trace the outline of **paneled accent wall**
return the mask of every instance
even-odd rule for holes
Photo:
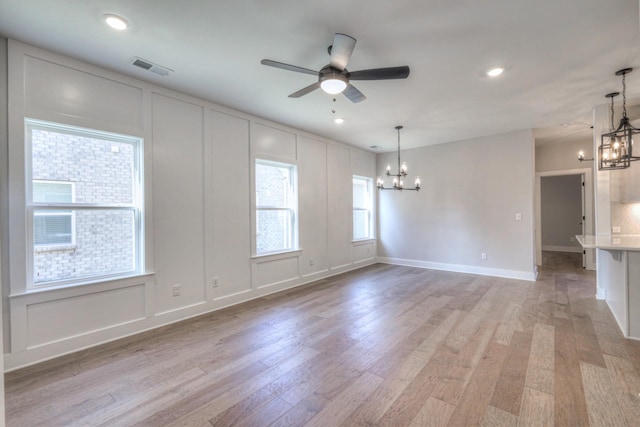
[[[376,240],[352,242],[352,174],[376,178],[374,154],[195,98],[28,45],[9,40],[9,188],[9,228],[11,243],[3,243],[2,252],[12,254],[7,282],[3,281],[3,302],[11,308],[9,320],[4,327],[6,366],[9,370],[119,338],[373,263],[376,255]],[[25,240],[25,167],[24,118],[30,118],[134,136],[144,139],[145,273],[137,276],[89,283],[58,289],[27,289],[28,252]],[[269,256],[255,256],[255,231],[253,167],[256,156],[296,164],[298,172],[298,220],[299,250]]]

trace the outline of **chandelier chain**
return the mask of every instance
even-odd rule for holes
[[[622,89],[623,101],[623,117],[627,117],[626,106],[626,73],[623,73],[622,76],[622,83],[623,91]]]
[[[611,100],[611,109],[610,113],[611,125],[610,130],[611,132],[615,129],[614,124],[614,98],[612,95]]]

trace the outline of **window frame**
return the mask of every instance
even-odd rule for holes
[[[49,212],[34,212],[34,223],[36,217],[62,216],[65,215],[70,217],[71,227],[71,237],[70,242],[60,243],[37,243],[36,240],[35,231],[33,236],[34,252],[71,248],[75,247],[76,243],[75,211],[72,211],[66,212],[53,211]],[[40,180],[32,180],[32,193],[33,191],[33,184],[37,183],[40,184],[67,184],[71,189],[71,202],[75,202],[75,183],[70,181]]]
[[[299,227],[298,214],[298,190],[297,177],[298,179],[297,164],[278,160],[272,160],[262,157],[254,159],[254,177],[253,181],[254,189],[253,193],[254,205],[254,218],[253,223],[254,231],[253,242],[254,248],[253,252],[255,257],[267,256],[276,254],[292,252],[299,250],[298,228]],[[258,197],[257,193],[258,189],[256,167],[259,165],[289,169],[288,201],[288,205],[279,206],[277,205],[258,205]],[[268,251],[258,251],[258,219],[260,211],[272,211],[285,212],[289,213],[290,227],[288,231],[290,244],[287,248]]]
[[[144,256],[144,169],[144,138],[137,136],[127,135],[24,117],[25,170],[24,174],[25,182],[26,240],[26,290],[56,289],[71,286],[79,286],[98,282],[144,274],[145,265]],[[74,187],[74,196],[71,203],[51,202],[33,202],[33,155],[32,148],[33,144],[32,133],[35,129],[46,130],[73,135],[130,144],[133,150],[132,193],[131,203],[82,203],[76,202],[76,195]],[[82,211],[103,210],[115,212],[120,211],[129,211],[133,213],[133,266],[131,270],[102,274],[88,275],[66,279],[37,282],[34,280],[35,254],[40,251],[35,243],[34,228],[34,219],[37,211],[70,210],[74,218],[72,222],[73,226],[74,241],[73,245],[45,245],[52,250],[72,249],[76,242],[75,217],[76,213]]]
[[[373,179],[374,178],[356,175],[352,175],[352,241],[355,242],[375,239],[373,223],[374,222],[373,211],[374,198],[373,191]],[[367,235],[364,237],[356,237],[355,234],[356,228],[353,219],[356,211],[362,211],[367,212],[368,222],[368,226]],[[356,181],[359,181],[366,186],[366,192],[368,196],[367,205],[369,206],[356,206],[354,195],[354,186],[356,185]]]

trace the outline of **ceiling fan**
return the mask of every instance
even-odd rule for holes
[[[346,68],[356,43],[356,39],[346,34],[336,33],[332,45],[327,48],[330,56],[330,62],[319,71],[315,71],[310,69],[266,59],[261,60],[261,64],[291,71],[313,75],[318,77],[318,81],[289,95],[292,98],[297,98],[307,94],[319,88],[332,95],[342,93],[350,100],[355,103],[365,100],[366,96],[350,83],[351,80],[376,80],[403,79],[409,76],[410,70],[408,66],[403,66],[363,70],[350,72]]]

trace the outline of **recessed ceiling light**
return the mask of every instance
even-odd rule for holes
[[[342,118],[335,118],[334,121],[336,124],[340,124],[344,123],[344,119]]]
[[[500,75],[504,72],[504,68],[502,67],[496,67],[487,71],[486,74],[491,77],[496,77]]]
[[[123,18],[119,16],[111,14],[108,14],[104,15],[105,22],[112,28],[116,30],[121,31],[125,30],[128,26],[128,22]]]

